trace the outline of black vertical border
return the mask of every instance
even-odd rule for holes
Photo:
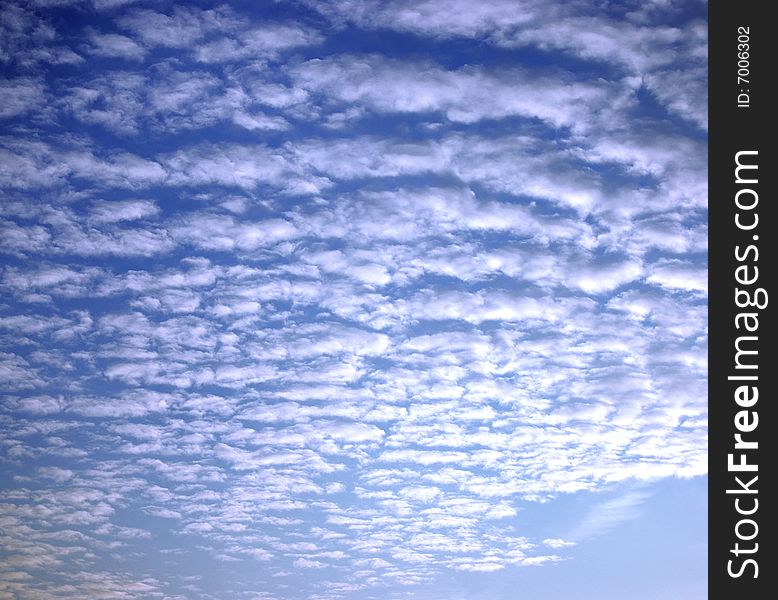
[[[742,451],[734,449],[735,417],[741,408],[734,401],[735,388],[744,382],[731,381],[728,376],[746,373],[734,369],[736,335],[757,335],[735,330],[735,317],[740,310],[735,306],[735,287],[744,288],[735,281],[735,268],[742,263],[735,259],[735,247],[758,244],[759,260],[759,281],[750,288],[764,287],[768,294],[777,293],[774,283],[776,224],[774,215],[776,170],[773,110],[777,110],[774,78],[778,31],[767,15],[771,2],[713,0],[709,5],[709,285],[709,549],[708,570],[709,598],[757,600],[778,598],[778,590],[773,511],[778,511],[775,494],[768,491],[777,489],[775,461],[778,426],[775,416],[775,379],[778,366],[774,363],[775,307],[778,296],[770,297],[768,306],[759,312],[758,369],[747,373],[757,373],[759,400],[751,410],[758,411],[759,427],[745,438],[758,441],[759,449],[748,451],[748,463],[758,463],[758,472],[729,472],[727,455],[734,454],[734,462],[739,462]],[[759,225],[746,233],[735,226],[735,193],[743,187],[752,187],[758,194]],[[745,186],[735,184],[735,154],[740,151],[758,150],[758,184]],[[748,84],[738,80],[738,27],[749,28]],[[735,534],[739,519],[753,518],[760,529],[752,541],[740,541]],[[728,489],[738,488],[735,475],[747,482],[756,474],[758,494],[727,494]],[[751,565],[738,579],[728,574],[728,561],[733,560],[732,570],[737,572],[746,558],[754,558],[760,568],[756,579]],[[734,499],[740,498],[744,509],[753,507],[753,499],[758,497],[759,509],[749,517],[737,514]],[[735,542],[751,550],[758,543],[758,551],[751,555],[734,555]],[[745,91],[749,97],[748,109],[738,106],[738,95]],[[747,523],[740,530],[748,537],[753,527]]]

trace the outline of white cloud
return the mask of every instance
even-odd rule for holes
[[[123,221],[130,221],[144,218],[154,216],[159,213],[159,208],[153,201],[145,200],[126,200],[128,201],[108,202],[103,201],[95,203],[92,212],[92,220],[98,223],[111,223]]]
[[[380,113],[441,113],[450,121],[465,123],[515,116],[540,119],[555,127],[568,127],[585,130],[595,111],[605,109],[610,86],[607,82],[576,81],[560,75],[538,79],[526,71],[510,70],[497,74],[473,67],[464,67],[456,71],[448,71],[436,65],[421,63],[408,65],[372,56],[345,56],[332,59],[314,59],[292,70],[296,84],[309,92],[323,93],[336,102],[350,105],[361,104]]]
[[[146,9],[136,9],[122,16],[117,20],[120,27],[137,35],[142,41],[151,46],[155,45],[186,48],[201,38],[214,26],[210,23],[218,23],[222,14],[218,11],[201,11],[197,9],[185,7],[176,7],[170,15]]]
[[[321,36],[317,33],[295,25],[285,24],[276,24],[262,27],[254,27],[242,32],[238,36],[222,38],[198,47],[195,55],[198,61],[210,63],[251,59],[274,56],[278,52],[297,47],[312,45],[322,40]]]
[[[708,274],[704,266],[677,260],[660,260],[653,266],[647,280],[651,283],[670,289],[694,292],[707,292],[708,286]]]
[[[127,36],[112,33],[104,34],[94,32],[88,37],[91,44],[89,51],[93,55],[105,57],[116,57],[134,60],[140,60],[144,58],[145,53],[144,48]]]
[[[639,514],[642,505],[648,497],[647,493],[638,490],[627,493],[602,502],[594,506],[569,536],[576,540],[583,540],[602,535],[609,532],[623,522],[634,518]]]
[[[10,79],[4,79],[0,84],[0,92],[3,98],[2,108],[0,108],[0,118],[7,118],[19,116],[29,112],[34,111],[43,104],[45,97],[45,88],[41,82],[33,79],[26,78]]]
[[[619,20],[595,6],[488,0],[475,4],[423,2],[318,2],[299,19],[288,5],[208,9],[94,0],[102,14],[98,30],[64,19],[78,7],[59,5],[62,21],[13,3],[3,14],[0,59],[9,73],[0,156],[0,250],[6,260],[0,272],[0,372],[7,395],[0,411],[11,487],[1,493],[4,590],[13,595],[136,598],[237,598],[232,579],[205,581],[174,567],[178,562],[233,569],[258,598],[308,596],[322,600],[416,590],[443,577],[488,577],[491,572],[553,563],[585,551],[582,543],[639,514],[649,489],[628,487],[664,477],[692,477],[706,473],[706,170],[703,138],[705,33],[695,19],[675,23],[662,7],[637,8]],[[568,532],[539,526],[537,539],[524,537],[528,504],[543,501],[550,511],[564,493],[582,501],[606,496]],[[401,51],[382,42],[385,31],[414,42]],[[135,556],[153,557],[143,572]]]
[[[600,6],[577,3],[546,3],[535,0],[524,1],[518,6],[509,0],[487,0],[475,6],[468,2],[443,2],[439,0],[379,2],[375,0],[356,0],[348,2],[310,2],[310,6],[339,24],[349,22],[374,30],[391,29],[434,38],[472,38],[506,48],[534,47],[547,52],[560,52],[584,61],[595,61],[609,65],[630,74],[652,91],[668,110],[704,128],[708,125],[704,99],[707,31],[703,18],[682,27],[665,24],[668,16],[657,10],[635,11],[623,19],[615,19]]]

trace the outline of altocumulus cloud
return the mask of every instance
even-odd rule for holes
[[[45,2],[16,0],[3,5],[1,39],[0,234],[0,354],[3,490],[0,494],[0,596],[11,598],[319,599],[400,597],[458,571],[474,578],[527,565],[542,569],[576,555],[579,545],[636,514],[649,493],[633,492],[578,515],[578,529],[525,528],[522,509],[562,497],[706,473],[706,29],[702,2],[623,3],[471,2],[281,2],[262,7],[111,0]]]

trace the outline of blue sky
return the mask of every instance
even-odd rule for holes
[[[0,598],[271,600],[406,599],[439,600],[697,598],[706,597],[707,7],[702,2],[314,1],[250,3],[31,0],[2,3],[0,22],[0,256],[0,380]]]

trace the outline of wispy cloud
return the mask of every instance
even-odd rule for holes
[[[649,492],[634,490],[599,503],[589,510],[580,523],[569,535],[572,540],[581,541],[607,534],[625,522],[634,519],[640,514],[643,504],[649,496]]]

